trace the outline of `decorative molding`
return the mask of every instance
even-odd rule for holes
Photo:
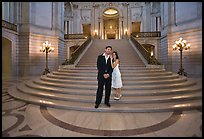
[[[73,8],[76,9],[79,7],[77,4],[73,4]]]
[[[80,12],[81,18],[81,20],[84,22],[90,22],[91,20],[91,10],[83,9],[81,9],[81,14]]]
[[[6,28],[13,31],[17,32],[17,25],[14,24],[6,21],[4,20],[2,20],[2,27]]]
[[[132,17],[131,15],[132,20],[135,20],[143,18],[142,17],[143,11],[143,7],[141,6],[142,7],[135,8],[131,8],[131,9]]]

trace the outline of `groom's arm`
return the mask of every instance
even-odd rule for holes
[[[97,59],[97,68],[100,73],[103,74],[106,72],[104,70],[103,72],[102,64],[102,60],[100,54]]]
[[[110,62],[109,65],[110,63],[108,73],[110,77],[112,75],[113,69],[111,65],[111,61],[108,62]]]

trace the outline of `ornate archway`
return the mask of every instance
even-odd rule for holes
[[[119,22],[119,14],[118,10],[117,10],[114,8],[110,8],[106,9],[103,13],[102,17],[103,21],[103,33],[104,39],[119,39],[119,27],[120,29]]]

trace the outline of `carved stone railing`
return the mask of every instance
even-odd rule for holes
[[[74,51],[71,53],[71,58],[70,59],[66,59],[65,62],[62,63],[62,65],[67,65],[74,64],[74,63],[79,56],[85,49],[91,41],[91,36],[88,36],[87,40],[80,46]]]
[[[155,57],[151,56],[151,53],[144,48],[131,34],[130,39],[133,43],[136,48],[137,46],[137,48],[146,60],[147,60],[148,64],[157,65],[161,65]]]
[[[132,36],[137,38],[140,37],[160,37],[161,36],[161,32],[132,32],[131,34]]]
[[[84,34],[64,34],[64,39],[84,39],[85,38]]]
[[[6,21],[4,20],[2,20],[2,27],[6,28],[13,31],[17,32],[17,25],[14,24]]]

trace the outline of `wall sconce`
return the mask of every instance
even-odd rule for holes
[[[154,53],[153,55],[153,51],[152,49],[150,55],[151,53],[151,57],[153,57]]]
[[[43,47],[40,47],[40,52],[45,52],[46,54],[46,67],[44,72],[43,73],[44,76],[46,74],[51,72],[49,70],[48,67],[48,53],[50,52],[54,52],[54,48],[52,46],[51,48],[51,43],[47,43],[49,42],[47,40],[44,44],[43,42]]]
[[[98,34],[98,31],[96,29],[95,31],[95,36],[99,35]]]
[[[151,46],[150,51],[151,51],[150,54],[152,58],[154,55],[154,47]]]
[[[124,30],[125,35],[127,35],[127,29]]]
[[[175,41],[175,44],[173,46],[173,50],[177,50],[177,48],[180,52],[180,68],[178,74],[181,75],[187,76],[187,75],[186,71],[185,73],[182,65],[182,52],[183,50],[187,50],[190,49],[190,44],[185,41],[187,40],[183,40],[181,37],[178,41]]]
[[[112,26],[110,26],[110,29],[112,29]]]

